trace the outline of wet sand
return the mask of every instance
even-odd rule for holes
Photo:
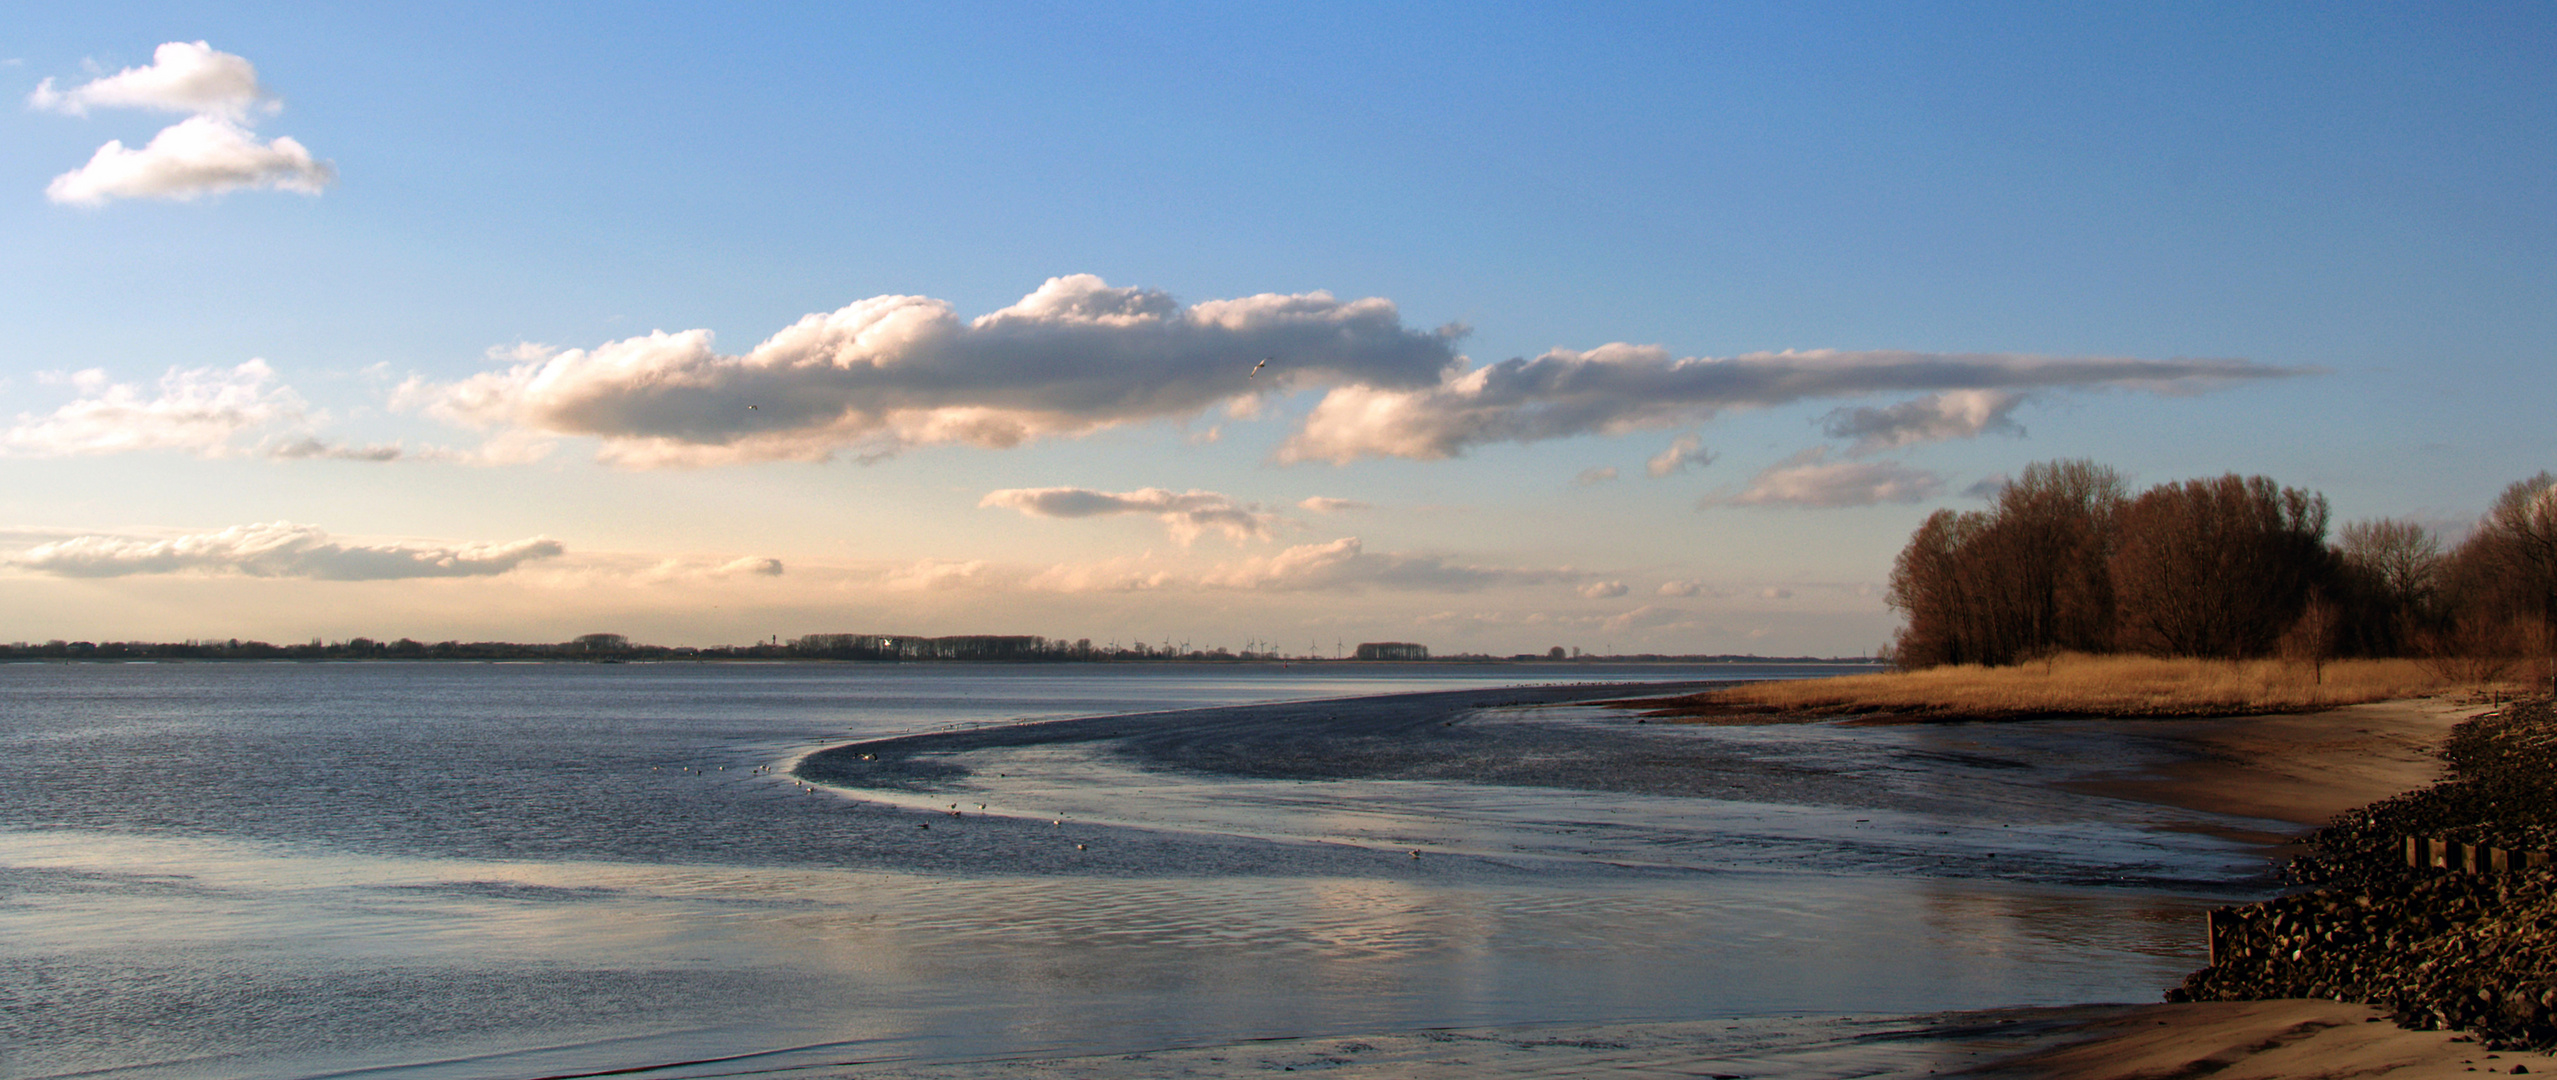
[[[2487,710],[2485,706],[2428,698],[2355,705],[2325,712],[2216,719],[2103,721],[2129,736],[2172,746],[2177,759],[2161,768],[2068,784],[2074,790],[2195,810],[2288,823],[2294,832],[2238,834],[2239,839],[2280,847],[2347,810],[2437,781],[2442,767],[2433,752],[2455,724]]]
[[[2297,1001],[2029,1009],[1884,1020],[1797,1018],[1436,1030],[1274,1040],[1109,1057],[906,1064],[825,1074],[863,1077],[1234,1076],[1317,1070],[1347,1077],[1508,1076],[1918,1076],[1935,1074],[2111,1080],[2139,1077],[2434,1076],[2522,1064],[2535,1073],[2557,1068],[2544,1055],[2488,1054],[2448,1033],[2403,1032],[2360,1006]],[[1559,729],[1467,723],[1475,709],[1621,699],[1624,686],[1471,691],[1089,719],[915,736],[838,748],[813,756],[800,767],[811,779],[860,787],[930,786],[966,776],[968,752],[1028,745],[1099,743],[1149,768],[1289,779],[1433,779],[1652,794],[1719,795],[1712,750],[1588,726]],[[2421,699],[2355,706],[2322,713],[2188,720],[2024,720],[2142,744],[2139,767],[2061,782],[2067,790],[2285,825],[2228,834],[2273,850],[2341,811],[2432,782],[2439,770],[2430,752],[2452,725],[2484,708]],[[1835,781],[1806,773],[1804,784]]]

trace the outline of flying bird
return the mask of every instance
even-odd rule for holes
[[[1251,371],[1247,376],[1247,380],[1255,378],[1260,370],[1270,362],[1271,357],[1265,357],[1255,365]]]

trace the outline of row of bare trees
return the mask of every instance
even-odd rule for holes
[[[2510,486],[2464,540],[2448,552],[2430,529],[2406,520],[2347,523],[2329,543],[2329,506],[2324,496],[2259,477],[2226,476],[2162,484],[2133,496],[2118,471],[2086,460],[2029,465],[1985,511],[1937,511],[1918,528],[1894,565],[1888,600],[1907,620],[1893,647],[1901,665],[2009,664],[2062,651],[2237,658],[2268,656],[2544,655],[2557,636],[2557,476],[2545,473]]]

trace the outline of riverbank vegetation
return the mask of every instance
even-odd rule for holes
[[[2377,520],[2349,523],[2330,541],[2326,497],[2259,477],[2226,476],[2163,484],[2133,495],[2117,471],[2091,462],[2065,461],[2030,465],[1984,511],[1938,511],[1918,527],[1894,565],[1888,598],[1906,619],[1890,650],[1898,665],[1913,670],[1949,665],[2009,666],[2065,651],[2239,660],[2278,657],[2317,666],[2330,659],[2404,657],[2431,660],[2445,678],[2490,681],[2526,664],[2545,668],[2557,627],[2557,476],[2546,473],[2512,484],[2454,548],[2416,521]]]
[[[1695,719],[1893,714],[1910,718],[2010,719],[2037,716],[2195,716],[2297,711],[2446,692],[2546,693],[2557,662],[2557,477],[2545,472],[2510,486],[2455,546],[2416,521],[2382,519],[2348,523],[2330,540],[2326,497],[2259,477],[2228,476],[2158,485],[2134,496],[2118,472],[2090,461],[2030,465],[1982,511],[1938,510],[1916,530],[1894,564],[1887,599],[1905,621],[1885,655],[1895,671],[1811,681],[1757,684],[1646,705],[1652,716]]]
[[[2413,659],[2353,659],[2326,663],[2321,673],[2285,659],[2228,660],[2070,653],[2005,667],[1968,664],[1810,680],[1762,682],[1660,704],[1654,715],[1706,719],[1783,713],[1800,719],[1884,715],[1912,719],[2005,719],[2064,716],[2186,717],[2305,711],[2433,694],[2464,686],[2432,665]]]

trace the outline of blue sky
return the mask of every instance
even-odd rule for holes
[[[1239,645],[1410,639],[1444,650],[1863,653],[1889,637],[1888,562],[1921,517],[2034,460],[2093,457],[2145,484],[2237,470],[2327,492],[2340,519],[2406,515],[2457,527],[2505,484],[2557,464],[2546,403],[2557,399],[2557,14],[2544,5],[929,6],[768,8],[439,5],[397,10],[102,4],[33,12],[0,29],[0,141],[0,318],[19,343],[0,371],[0,638],[374,637],[554,639],[601,629],[677,644],[832,631],[1011,632]],[[92,165],[110,139],[131,153],[182,127],[214,149]],[[809,315],[833,317],[835,338],[756,348]]]

